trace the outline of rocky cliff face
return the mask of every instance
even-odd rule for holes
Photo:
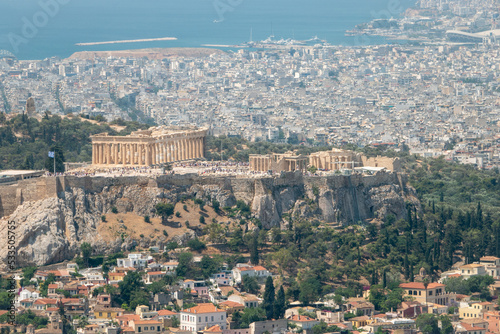
[[[70,259],[77,253],[82,242],[90,242],[98,254],[130,249],[140,241],[142,247],[152,246],[148,240],[118,239],[106,242],[98,233],[101,215],[111,211],[113,206],[120,212],[133,212],[141,216],[154,214],[154,206],[160,201],[176,202],[185,197],[218,200],[221,207],[236,205],[236,200],[242,200],[251,206],[253,216],[259,220],[264,228],[283,225],[285,213],[306,219],[311,219],[348,224],[371,218],[382,218],[391,213],[400,219],[406,216],[406,202],[418,203],[414,190],[407,186],[403,175],[382,173],[372,176],[360,176],[304,177],[300,174],[288,173],[279,177],[245,178],[200,177],[193,175],[162,176],[154,179],[142,177],[106,178],[82,178],[66,177],[60,180],[57,196],[22,203],[11,216],[0,219],[0,235],[6,236],[8,221],[15,221],[17,228],[18,266],[42,265]],[[5,264],[7,252],[6,245],[0,249],[0,263]],[[178,237],[176,241],[182,243],[193,236],[189,234]]]

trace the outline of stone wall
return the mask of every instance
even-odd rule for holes
[[[39,177],[40,178],[35,178],[20,180],[15,184],[9,185],[0,185],[0,217],[8,216],[14,212],[18,206],[27,201],[36,201],[52,197],[57,197],[57,193],[61,191],[63,188],[64,177],[51,178]]]
[[[404,193],[406,178],[403,174],[393,173],[379,173],[369,176],[357,174],[350,176],[337,175],[325,176],[304,176],[299,172],[286,172],[279,177],[267,176],[256,178],[201,176],[196,174],[172,175],[165,175],[154,177],[140,176],[110,177],[77,177],[73,176],[45,177],[23,180],[13,185],[0,185],[0,217],[8,216],[14,212],[18,206],[25,202],[36,201],[48,198],[64,197],[64,192],[78,189],[88,194],[98,194],[111,187],[126,187],[135,186],[166,190],[187,191],[193,186],[204,187],[212,187],[230,193],[237,200],[242,200],[251,205],[256,200],[256,196],[270,197],[274,200],[280,200],[278,191],[283,188],[296,189],[295,198],[299,198],[303,193],[315,187],[327,190],[344,189],[371,188],[391,184],[399,186]]]

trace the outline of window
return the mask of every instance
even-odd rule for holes
[[[160,331],[160,326],[157,326],[157,331]]]
[[[140,327],[138,327],[138,331],[139,333],[142,332],[142,328]]]
[[[99,312],[99,317],[102,317],[102,312]]]
[[[214,316],[211,316],[211,320],[213,323],[214,319]]]

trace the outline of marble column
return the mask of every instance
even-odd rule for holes
[[[137,144],[137,165],[141,165],[143,164],[142,161],[142,144]]]
[[[126,163],[126,148],[125,150],[126,144],[122,143],[121,142],[119,147],[120,153],[120,164],[125,165]]]
[[[199,138],[199,154],[200,158],[203,158],[204,156],[204,137],[200,137],[202,138]]]
[[[195,159],[196,158],[195,149],[195,140],[194,138],[190,138],[190,151],[191,159]]]
[[[179,144],[178,140],[174,140],[172,144],[172,161],[178,161],[179,159]]]
[[[167,141],[165,147],[166,151],[165,152],[165,161],[167,162],[171,162],[171,157],[172,151],[171,147],[172,145],[170,141]]]
[[[181,142],[181,154],[182,160],[186,160],[186,143],[185,139],[182,139]]]
[[[180,149],[181,159],[179,160],[185,160],[185,140],[183,139],[181,139],[180,144]]]
[[[150,149],[150,164],[156,164],[156,147],[155,143],[151,143],[153,144],[148,145]]]
[[[194,153],[196,157],[196,158],[200,158],[199,149],[199,140],[200,139],[196,138],[194,140],[194,151],[195,151]]]
[[[150,144],[145,144],[146,150],[146,159],[145,164],[148,166],[152,164],[152,152],[153,150]]]
[[[163,145],[163,157],[164,157],[163,159],[164,163],[167,163],[168,161],[169,143],[167,142],[166,142]]]
[[[114,164],[118,164],[119,158],[118,144],[116,142],[114,145]]]

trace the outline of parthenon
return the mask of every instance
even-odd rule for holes
[[[92,142],[92,165],[98,165],[125,166],[148,166],[172,162],[204,158],[205,140],[207,129],[203,129],[182,127],[169,127],[162,126],[151,128],[147,130],[136,131],[126,136],[111,136],[106,133],[99,134],[91,136]]]

